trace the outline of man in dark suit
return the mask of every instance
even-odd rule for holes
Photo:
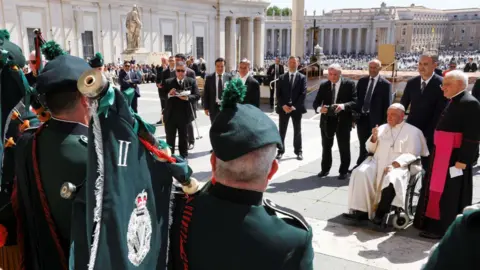
[[[246,59],[244,59],[240,61],[240,62],[238,70],[238,74],[240,78],[246,86],[247,90],[246,95],[244,99],[243,104],[250,104],[257,107],[258,109],[260,106],[260,86],[258,82],[254,77],[249,74],[250,66],[250,61]]]
[[[472,89],[472,94],[479,102],[480,100],[480,78],[478,79],[477,79]],[[479,155],[478,150],[473,164],[476,165],[479,157]]]
[[[464,68],[464,72],[476,72],[478,68],[476,63],[473,62],[473,58],[469,58],[467,63]]]
[[[321,107],[320,113],[321,113],[320,125],[322,141],[322,153],[321,172],[316,176],[323,177],[328,175],[332,165],[332,148],[335,135],[337,136],[337,141],[340,153],[341,164],[339,170],[339,180],[346,180],[351,159],[350,146],[350,133],[352,128],[353,120],[352,111],[355,109],[357,100],[357,93],[354,82],[348,79],[341,77],[341,67],[337,64],[331,64],[328,69],[328,81],[324,82],[320,86],[313,104],[313,108],[317,112],[318,107]]]
[[[195,143],[195,139],[193,125],[191,121],[188,125],[187,129],[188,133],[189,150],[193,150]],[[175,61],[176,63],[181,62],[186,63],[186,56],[183,54],[176,54],[175,57]],[[196,71],[194,71],[188,67],[186,67],[186,76],[191,78],[196,79],[195,72]],[[194,119],[198,118],[197,117],[196,114],[197,106],[196,102],[192,104],[192,108],[194,112]]]
[[[206,76],[204,88],[203,101],[204,110],[206,115],[210,117],[211,122],[212,124],[216,116],[219,112],[223,90],[226,83],[232,79],[232,77],[229,73],[225,73],[225,65],[226,61],[222,58],[215,59],[215,72]]]
[[[420,129],[423,133],[426,139],[429,152],[432,153],[433,147],[433,138],[434,130],[438,122],[440,116],[446,105],[446,99],[441,88],[443,78],[434,73],[436,55],[429,53],[425,53],[419,58],[418,69],[420,75],[409,80],[406,85],[401,100],[401,104],[406,108],[410,107],[406,122]],[[422,164],[425,170],[428,170],[429,158],[422,158]]]
[[[288,62],[289,73],[281,74],[277,83],[277,90],[276,94],[277,100],[277,104],[276,111],[279,115],[279,130],[283,144],[279,148],[277,158],[279,160],[281,159],[285,151],[285,138],[290,117],[292,121],[294,129],[294,152],[297,156],[297,160],[303,160],[302,148],[301,125],[302,115],[307,112],[305,105],[305,101],[307,89],[307,84],[306,77],[297,71],[298,61],[294,56],[290,56]]]
[[[123,70],[121,70],[119,74],[120,90],[124,91],[130,88],[134,88],[135,90],[135,94],[132,101],[131,106],[134,112],[138,114],[138,97],[140,97],[140,93],[138,85],[139,84],[141,83],[141,77],[132,69],[131,68],[131,64],[130,62],[126,62],[125,61]]]
[[[359,155],[355,167],[359,166],[366,158],[368,154],[365,144],[368,139],[371,135],[372,130],[375,126],[379,126],[386,123],[387,111],[389,106],[391,105],[393,96],[391,83],[384,78],[379,73],[382,67],[380,61],[376,59],[369,62],[369,75],[362,78],[358,81],[356,89],[357,89],[358,100],[355,109],[357,115],[356,120],[356,125],[360,148]]]
[[[166,95],[163,90],[162,92],[163,73],[167,68],[168,70],[167,60],[164,56],[161,59],[161,65],[157,66],[156,69],[156,85],[158,89],[158,92],[160,100],[162,113],[165,107]],[[160,118],[160,120],[156,123],[162,125],[163,123],[162,118]]]
[[[280,76],[284,74],[284,68],[283,64],[280,63],[280,57],[276,57],[275,62],[275,64],[273,64],[268,68],[267,75],[269,79],[270,82],[274,80],[279,78]],[[272,109],[274,106],[275,88],[276,86],[278,90],[278,87],[276,83],[273,83],[271,88],[270,89],[270,105]]]
[[[186,64],[183,62],[176,62],[176,77],[167,79],[164,87],[167,92],[168,90],[168,98],[166,103],[166,107],[164,111],[164,120],[166,131],[166,137],[167,144],[171,146],[172,153],[174,153],[175,139],[178,130],[179,144],[179,152],[182,157],[187,158],[188,156],[188,148],[187,127],[194,119],[194,115],[191,108],[191,104],[197,101],[200,97],[199,91],[196,82],[196,80],[185,76],[186,68]]]

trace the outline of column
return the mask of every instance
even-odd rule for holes
[[[225,57],[225,16],[217,16],[216,18],[217,20],[216,25],[217,23],[216,42],[217,46],[216,50],[216,54],[215,58],[220,57]]]
[[[297,56],[304,56],[305,38],[304,28],[305,22],[304,16],[305,4],[305,0],[292,0],[292,28],[291,43],[292,45],[291,54]]]
[[[304,27],[304,54],[307,50],[306,49],[308,38],[307,32],[307,28]]]
[[[359,54],[361,49],[361,40],[362,32],[362,28],[358,28],[357,30],[356,43],[356,54]]]
[[[256,20],[255,33],[255,58],[254,62],[256,66],[260,68],[264,66],[264,54],[263,52],[265,36],[265,20],[264,18],[260,18]]]
[[[386,43],[389,44],[391,43],[391,33],[392,35],[391,31],[391,27],[389,26],[387,29],[387,36]]]
[[[270,53],[271,51],[272,55],[275,55],[274,38],[274,30],[273,28],[269,30],[271,31],[270,35],[271,33],[270,44]]]
[[[101,52],[105,59],[105,63],[115,62],[115,59],[113,55],[112,44],[111,45],[112,40],[111,31],[111,25],[109,5],[108,4],[100,3],[99,6],[101,26],[101,30],[100,33],[101,37],[100,42],[100,46],[97,50]],[[151,17],[147,22],[148,29],[150,25],[148,22],[151,22]],[[69,49],[66,46],[65,49]]]
[[[228,62],[230,67],[231,68],[227,69],[228,71],[236,69],[237,65],[236,64],[236,35],[237,37],[236,29],[237,31],[236,22],[236,18],[234,17],[230,17],[229,45],[229,53],[230,53]]]
[[[347,37],[347,42],[346,51],[347,53],[351,53],[351,49],[352,45],[351,47],[352,39],[351,40],[352,33],[352,29],[350,28],[348,28]]]
[[[372,31],[370,27],[369,28],[368,26],[367,31],[365,42],[365,52],[366,54],[370,54],[371,52],[371,42],[372,38],[371,37],[371,33]]]
[[[343,29],[341,28],[339,28],[338,41],[338,47],[337,51],[338,49],[337,54],[340,55],[341,55],[342,51],[342,35]]]
[[[283,56],[283,29],[279,29],[279,35],[278,44],[279,52],[280,56]]]
[[[371,49],[370,49],[372,54],[375,54],[377,48],[376,47],[377,43],[376,45],[377,33],[377,28],[374,27],[372,30],[371,41]]]
[[[333,54],[333,28],[330,28],[329,31],[329,45],[328,50],[330,55]]]
[[[248,21],[247,40],[246,44],[247,48],[247,57],[251,62],[251,66],[254,66],[254,41],[254,18],[250,17],[247,18]]]
[[[78,56],[78,48],[76,40],[75,22],[74,17],[74,11],[72,6],[71,3],[65,2],[61,3],[63,6],[63,13],[64,29],[67,34],[65,35],[66,45],[65,50],[70,50],[71,55]],[[70,44],[69,46],[69,42],[70,40]]]
[[[291,29],[287,29],[287,48],[286,53],[289,57],[291,54]]]
[[[320,43],[319,45],[324,49],[325,49],[324,44],[324,34],[325,28],[319,30],[320,39]]]

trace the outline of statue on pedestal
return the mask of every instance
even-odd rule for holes
[[[134,5],[133,9],[127,15],[126,21],[127,35],[127,50],[135,50],[139,48],[140,46],[140,40],[141,34],[142,24],[139,11],[136,5]]]

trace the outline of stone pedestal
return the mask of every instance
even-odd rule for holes
[[[138,48],[140,49],[130,50],[126,50],[121,54],[122,58],[122,61],[128,61],[135,60],[136,65],[137,64],[161,64],[161,57],[163,56],[167,58],[170,56],[170,52],[150,52],[143,48]]]
[[[293,0],[292,11],[292,23],[291,46],[291,54],[295,56],[303,57],[305,49],[305,37],[304,28],[305,22],[304,16],[305,16],[304,12],[305,8],[305,0]]]

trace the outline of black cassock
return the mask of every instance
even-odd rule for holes
[[[414,226],[419,229],[442,236],[454,220],[457,214],[461,213],[464,207],[472,204],[472,164],[474,160],[480,138],[480,103],[469,93],[464,91],[451,99],[440,117],[434,136],[435,147],[430,156],[430,170],[426,172],[414,221]],[[449,170],[457,161],[466,164],[466,168],[461,176],[451,177]]]

